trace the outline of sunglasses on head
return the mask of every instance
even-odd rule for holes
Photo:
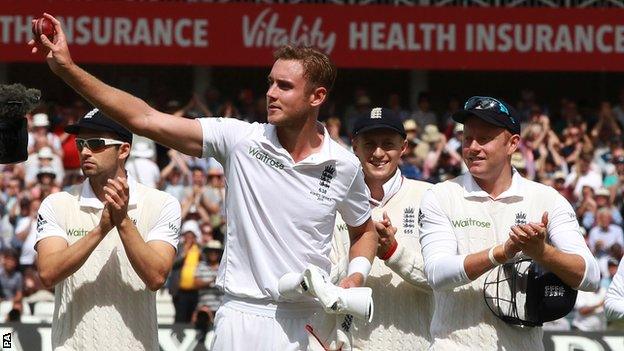
[[[516,123],[515,119],[511,115],[507,107],[500,101],[494,98],[481,96],[473,96],[467,100],[464,106],[465,110],[475,109],[488,110],[495,110],[498,112],[506,114],[514,124]]]
[[[102,150],[108,146],[115,145],[122,145],[124,142],[117,140],[105,138],[90,138],[88,139],[76,138],[76,143],[78,151],[82,151],[85,146],[90,150],[94,152],[97,152]]]

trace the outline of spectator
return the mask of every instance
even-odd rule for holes
[[[37,113],[32,116],[31,126],[31,130],[29,134],[29,138],[28,143],[29,153],[35,152],[35,144],[37,141],[42,139],[44,143],[45,143],[51,147],[53,152],[58,155],[62,155],[62,151],[61,142],[58,136],[54,134],[49,131],[50,124],[48,115],[44,113]]]
[[[427,152],[426,152],[423,164],[423,179],[435,182],[440,181],[437,177],[437,172],[442,154],[444,152],[446,143],[446,138],[444,134],[440,133],[437,126],[432,124],[425,125],[423,134],[421,139],[423,143],[416,148],[421,147],[422,144],[426,145]]]
[[[618,103],[613,109],[613,113],[615,117],[621,128],[624,128],[624,87],[620,89],[618,97]]]
[[[207,211],[210,216],[210,224],[215,228],[220,226],[225,223],[225,186],[223,170],[221,167],[214,167],[209,170],[207,175],[208,183],[201,197],[201,204]]]
[[[611,195],[609,190],[605,188],[599,188],[595,193],[594,198],[594,202],[582,216],[582,223],[585,228],[590,228],[595,225],[596,214],[598,210],[604,208],[609,210],[611,214],[612,221],[615,225],[622,226],[622,216],[617,208],[611,204]]]
[[[22,218],[22,225],[16,227],[16,231],[14,243],[19,241],[19,250],[20,254],[19,258],[20,270],[23,272],[29,269],[34,269],[35,260],[37,255],[35,247],[37,236],[37,213],[41,203],[41,199],[33,199],[29,201],[29,214],[28,218]]]
[[[150,148],[148,144],[143,142],[135,142],[130,153],[130,160],[126,162],[126,169],[129,175],[136,179],[137,182],[152,188],[156,188],[160,180],[160,171],[157,165],[153,160],[155,153],[154,149]]]
[[[2,253],[2,267],[0,267],[0,286],[2,294],[2,300],[12,302],[12,307],[5,318],[7,322],[19,322],[22,310],[23,310],[22,300],[23,296],[23,278],[21,272],[18,271],[19,261],[19,255],[15,250],[9,249],[5,249]]]
[[[27,187],[30,187],[36,183],[39,170],[44,167],[52,167],[56,175],[56,179],[60,181],[64,176],[64,168],[61,159],[53,152],[51,148],[47,146],[43,146],[34,154],[32,154],[24,164],[25,170],[25,183]]]
[[[448,102],[447,109],[442,116],[441,122],[443,130],[446,135],[449,135],[449,131],[457,125],[452,119],[452,115],[461,109],[461,101],[455,96],[451,96]]]
[[[562,157],[565,159],[569,166],[575,162],[581,154],[583,149],[584,144],[583,139],[583,133],[580,127],[576,126],[570,126],[564,130],[562,135],[563,139],[562,144],[560,151]]]
[[[202,259],[195,272],[195,276],[194,281],[195,285],[199,290],[199,298],[198,307],[194,318],[196,326],[204,337],[207,331],[214,323],[214,315],[220,304],[223,293],[217,288],[215,283],[223,249],[222,243],[217,240],[210,240],[202,250]]]
[[[571,203],[574,203],[574,197],[571,188],[565,185],[566,174],[562,171],[558,171],[554,173],[552,178],[553,180],[552,186],[565,198]]]
[[[205,192],[208,190],[205,183],[206,175],[203,169],[198,167],[191,168],[191,185],[185,188],[185,197],[181,203],[182,209],[182,217],[183,219],[188,217],[192,219],[210,222],[210,209],[205,207],[206,203],[203,202]]]
[[[408,119],[410,115],[409,111],[405,110],[403,107],[402,108],[400,95],[397,93],[390,93],[388,97],[388,108],[392,110],[402,121],[404,121]]]
[[[411,115],[411,119],[414,119],[418,125],[425,129],[429,125],[433,125],[437,127],[438,123],[437,117],[433,111],[430,110],[431,106],[428,92],[421,92],[418,97],[417,108]]]
[[[72,134],[69,134],[64,131],[65,126],[76,123],[79,117],[84,115],[88,111],[85,111],[86,106],[80,101],[76,101],[72,107],[62,107],[60,116],[61,122],[55,128],[54,132],[58,137],[61,143],[62,153],[63,154],[62,161],[63,167],[67,176],[76,174],[80,172],[80,159],[78,150],[75,142],[76,136]],[[66,183],[65,179],[59,179],[63,182],[63,186]]]
[[[21,193],[24,186],[23,179],[17,176],[9,175],[9,179],[2,197],[3,209],[2,218],[0,223],[1,233],[0,248],[9,247],[14,234],[14,229],[16,217],[15,216],[20,208]]]
[[[30,196],[33,198],[42,200],[49,195],[56,192],[61,191],[56,180],[57,179],[55,170],[49,166],[45,166],[40,168],[37,174],[37,181],[30,190]]]
[[[410,142],[417,144],[421,141],[418,137],[418,136],[420,132],[417,123],[412,119],[406,119],[403,123],[404,128],[406,132],[406,139]]]
[[[606,288],[600,287],[597,292],[580,291],[579,290],[574,308],[574,318],[572,322],[572,329],[588,332],[603,331],[606,329],[607,324],[604,306],[606,292]]]
[[[200,226],[201,236],[198,244],[199,244],[200,247],[206,247],[206,245],[210,242],[216,239],[213,230],[212,226],[208,223],[202,223]]]
[[[348,108],[345,114],[345,126],[347,131],[352,131],[355,122],[358,118],[366,113],[370,108],[371,104],[371,100],[367,94],[365,90],[356,91],[355,104],[353,107]],[[348,136],[351,137],[351,135]]]
[[[582,154],[572,171],[568,176],[566,180],[566,186],[570,186],[574,189],[573,193],[576,198],[581,198],[581,191],[584,186],[590,186],[595,191],[602,186],[602,176],[592,168],[592,154]]]
[[[200,249],[197,243],[200,236],[200,230],[197,222],[186,220],[182,226],[181,232],[182,240],[180,247],[178,249],[178,254],[173,264],[170,283],[169,290],[172,296],[175,309],[175,314],[174,321],[177,323],[190,323],[198,302],[198,290],[194,283],[194,274],[200,260]]]
[[[9,300],[15,303],[21,303],[23,286],[23,277],[21,273],[18,269],[19,265],[19,255],[17,251],[12,249],[6,249],[2,251],[2,266],[0,269],[0,288],[2,292],[2,300]]]
[[[602,208],[597,211],[596,224],[589,232],[588,244],[595,256],[599,258],[604,255],[608,254],[608,252],[615,243],[624,247],[624,233],[621,227],[612,223],[612,218],[610,209],[606,208]]]

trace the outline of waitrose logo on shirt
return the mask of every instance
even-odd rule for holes
[[[70,236],[83,236],[87,234],[88,232],[88,230],[80,228],[71,228],[67,230],[67,235]]]
[[[489,228],[491,227],[491,223],[486,221],[482,221],[475,219],[471,218],[467,218],[465,219],[455,220],[451,220],[453,227],[458,228],[472,227]]]
[[[248,152],[250,156],[270,166],[281,170],[284,169],[284,164],[278,161],[259,149],[258,148],[250,147]]]

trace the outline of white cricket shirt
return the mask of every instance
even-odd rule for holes
[[[383,220],[383,213],[387,212],[393,226],[397,228],[395,236],[399,247],[386,262],[375,257],[365,285],[372,288],[375,312],[371,323],[354,322],[353,337],[353,345],[356,350],[424,350],[430,346],[429,328],[433,311],[433,297],[424,272],[424,265],[419,243],[416,221],[420,200],[425,192],[433,184],[403,178],[398,168],[395,175],[384,184],[384,197],[380,203],[371,198],[373,206],[372,216],[375,221]],[[332,255],[332,273],[340,272],[339,276],[332,277],[336,282],[345,275],[349,259],[349,235],[346,225],[338,218],[336,222]]]
[[[609,320],[624,319],[624,259],[622,259],[619,264],[618,269],[612,280],[607,292],[605,300],[605,309],[606,315]]]
[[[216,283],[227,293],[238,297],[274,301],[279,301],[278,279],[288,272],[302,272],[309,264],[313,264],[329,272],[331,264],[329,257],[334,222],[338,210],[349,225],[358,227],[370,218],[369,193],[357,158],[347,150],[332,140],[324,127],[324,140],[321,150],[296,163],[278,140],[275,126],[268,124],[249,123],[234,119],[216,118],[201,118],[201,124],[204,138],[203,157],[215,157],[224,167],[226,182],[227,240]]]
[[[494,199],[481,189],[469,173],[433,186],[423,197],[419,215],[420,238],[428,280],[434,290],[435,300],[435,310],[431,326],[434,349],[470,346],[474,349],[535,350],[543,349],[541,328],[517,328],[506,324],[493,315],[484,302],[483,286],[487,273],[473,281],[469,280],[464,270],[464,260],[466,256],[506,242],[512,225],[541,222],[543,212],[547,210],[549,220],[547,230],[550,243],[564,252],[579,254],[585,260],[585,273],[579,289],[592,291],[598,287],[600,276],[598,265],[581,236],[576,216],[570,204],[555,189],[523,178],[514,170],[510,188]]]
[[[80,268],[73,274],[55,286],[55,307],[52,325],[52,345],[54,349],[93,350],[115,347],[136,350],[158,350],[155,292],[149,290],[131,265],[117,231],[114,227],[98,245]],[[45,198],[40,207],[37,220],[37,241],[53,236],[63,237],[71,245],[83,237],[98,224],[104,207],[94,194],[88,179],[81,184],[72,187],[66,192],[54,193]],[[169,194],[144,186],[129,178],[128,180],[130,193],[128,213],[145,241],[162,240],[177,248],[181,211],[179,202]]]

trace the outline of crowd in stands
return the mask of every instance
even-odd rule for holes
[[[541,105],[533,92],[525,89],[514,104],[522,115],[522,144],[511,160],[516,170],[528,178],[551,186],[568,199],[574,208],[588,245],[601,264],[603,282],[599,291],[591,293],[579,292],[576,309],[567,319],[551,324],[550,328],[575,329],[591,331],[605,330],[608,326],[603,310],[604,295],[623,255],[624,153],[622,131],[624,127],[624,89],[618,102],[603,101],[593,108],[580,109],[575,100],[564,98],[555,106]],[[74,136],[64,133],[63,126],[73,123],[91,109],[81,99],[66,104],[43,104],[29,115],[29,159],[21,164],[0,166],[0,245],[2,263],[0,267],[0,290],[4,308],[0,307],[0,321],[32,320],[33,311],[40,302],[53,302],[53,292],[44,289],[36,274],[34,249],[38,206],[48,194],[64,189],[83,180]],[[225,239],[225,182],[221,166],[216,161],[191,157],[155,144],[151,140],[135,136],[130,157],[126,165],[128,173],[141,183],[164,190],[180,201],[183,219],[177,256],[165,289],[157,294],[174,306],[173,317],[167,322],[192,323],[204,330],[209,329],[222,296],[214,284]],[[421,93],[416,107],[412,110],[401,106],[399,94],[389,94],[384,106],[395,110],[404,121],[409,146],[400,166],[403,176],[436,183],[456,176],[466,171],[461,158],[462,126],[451,121],[451,114],[461,108],[461,100],[451,97],[444,111],[433,111],[428,93]],[[252,122],[266,120],[262,96],[255,97],[251,90],[243,89],[237,99],[222,99],[214,88],[204,97],[194,96],[184,105],[176,101],[153,102],[157,107],[170,113],[189,118],[220,116],[242,118]],[[350,148],[350,131],[355,119],[373,105],[366,91],[358,88],[352,104],[339,108],[334,105],[324,112],[324,122],[331,137],[346,148]]]

